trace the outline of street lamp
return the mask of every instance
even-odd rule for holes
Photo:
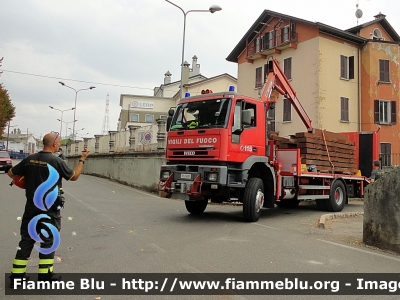
[[[16,125],[10,126],[10,119],[8,122],[8,127],[7,138],[7,142],[6,151],[8,151],[9,139],[9,133],[10,127],[15,127],[19,125]]]
[[[96,87],[92,86],[88,88],[77,90],[72,87],[71,87],[67,85],[62,82],[59,82],[61,85],[69,88],[75,91],[75,97],[74,114],[74,122],[76,119],[76,105],[78,92],[85,90],[91,90],[95,88]],[[75,121],[73,124],[73,140],[75,140],[74,135],[75,125]]]
[[[221,7],[217,5],[213,5],[207,10],[190,10],[186,12],[179,6],[175,4],[168,0],[164,0],[167,2],[173,5],[181,10],[184,16],[183,38],[182,49],[181,69],[181,80],[180,95],[180,99],[184,98],[183,97],[183,77],[184,57],[185,39],[186,21],[186,17],[189,12],[208,12],[213,13],[217,11],[221,11],[222,9]]]
[[[67,136],[67,131],[68,127],[67,129],[69,123],[76,122],[77,120],[72,121],[68,122],[63,121],[59,119],[56,119],[59,121],[66,124],[66,130],[65,128],[66,132],[66,135],[64,136]],[[61,136],[61,131],[60,134]]]
[[[63,114],[65,111],[74,110],[75,110],[75,107],[71,108],[72,109],[61,110],[56,108],[52,106],[49,106],[51,109],[56,110],[61,112],[61,120],[60,133],[60,137],[62,133],[62,124]]]
[[[86,128],[77,129],[79,130],[73,131],[75,130],[71,128],[67,128],[71,130],[72,130],[73,137],[74,139],[73,140],[75,143],[75,137],[79,131],[81,131],[85,129]]]

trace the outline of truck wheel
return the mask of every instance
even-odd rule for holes
[[[300,202],[300,200],[281,200],[280,202],[276,202],[276,204],[278,207],[287,208],[294,208],[298,207],[298,206]]]
[[[326,199],[325,203],[327,211],[338,212],[342,211],[346,202],[347,198],[346,190],[344,185],[342,181],[338,180],[335,180],[332,185],[330,191],[330,195],[329,199]]]
[[[243,215],[245,220],[249,222],[257,222],[261,214],[261,210],[263,206],[264,200],[264,188],[263,181],[258,178],[250,178],[246,185],[244,192],[243,199]]]
[[[325,199],[316,199],[316,203],[319,210],[321,211],[325,211],[327,210],[325,202]]]
[[[192,214],[199,214],[203,213],[207,206],[208,202],[207,198],[206,200],[191,201],[187,200],[185,201],[185,205],[188,212]]]

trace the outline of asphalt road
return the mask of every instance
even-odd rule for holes
[[[78,182],[64,182],[66,205],[62,212],[61,244],[56,253],[55,273],[168,273],[317,273],[397,273],[400,269],[400,257],[346,242],[331,230],[321,230],[314,226],[321,214],[314,205],[307,205],[294,209],[283,209],[265,210],[257,223],[247,223],[242,220],[242,206],[224,205],[209,205],[204,214],[197,216],[188,214],[182,200],[167,199],[100,178],[82,175]],[[8,186],[9,177],[0,172],[0,229],[1,233],[0,254],[1,274],[9,272],[19,240],[19,227],[25,201],[23,189]],[[95,299],[91,296],[4,296],[4,279],[0,283],[0,299]],[[161,299],[264,299],[269,297],[261,296],[157,296]],[[37,273],[37,252],[34,248],[27,273]],[[101,296],[101,299],[150,299],[156,296]],[[274,296],[274,299],[320,299],[322,296]],[[345,211],[363,211],[362,203],[352,202],[346,206]],[[372,299],[372,296],[340,296],[344,299]],[[399,296],[386,296],[385,299],[397,299]],[[374,296],[378,299],[384,296]],[[323,296],[329,298],[336,296]]]

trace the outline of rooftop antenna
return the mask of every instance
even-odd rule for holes
[[[357,19],[357,26],[358,24],[359,19],[363,16],[363,14],[362,10],[358,8],[359,6],[359,0],[357,0],[356,6],[356,10],[355,15]]]

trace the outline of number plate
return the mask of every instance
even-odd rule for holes
[[[181,174],[181,179],[191,179],[191,174]]]

